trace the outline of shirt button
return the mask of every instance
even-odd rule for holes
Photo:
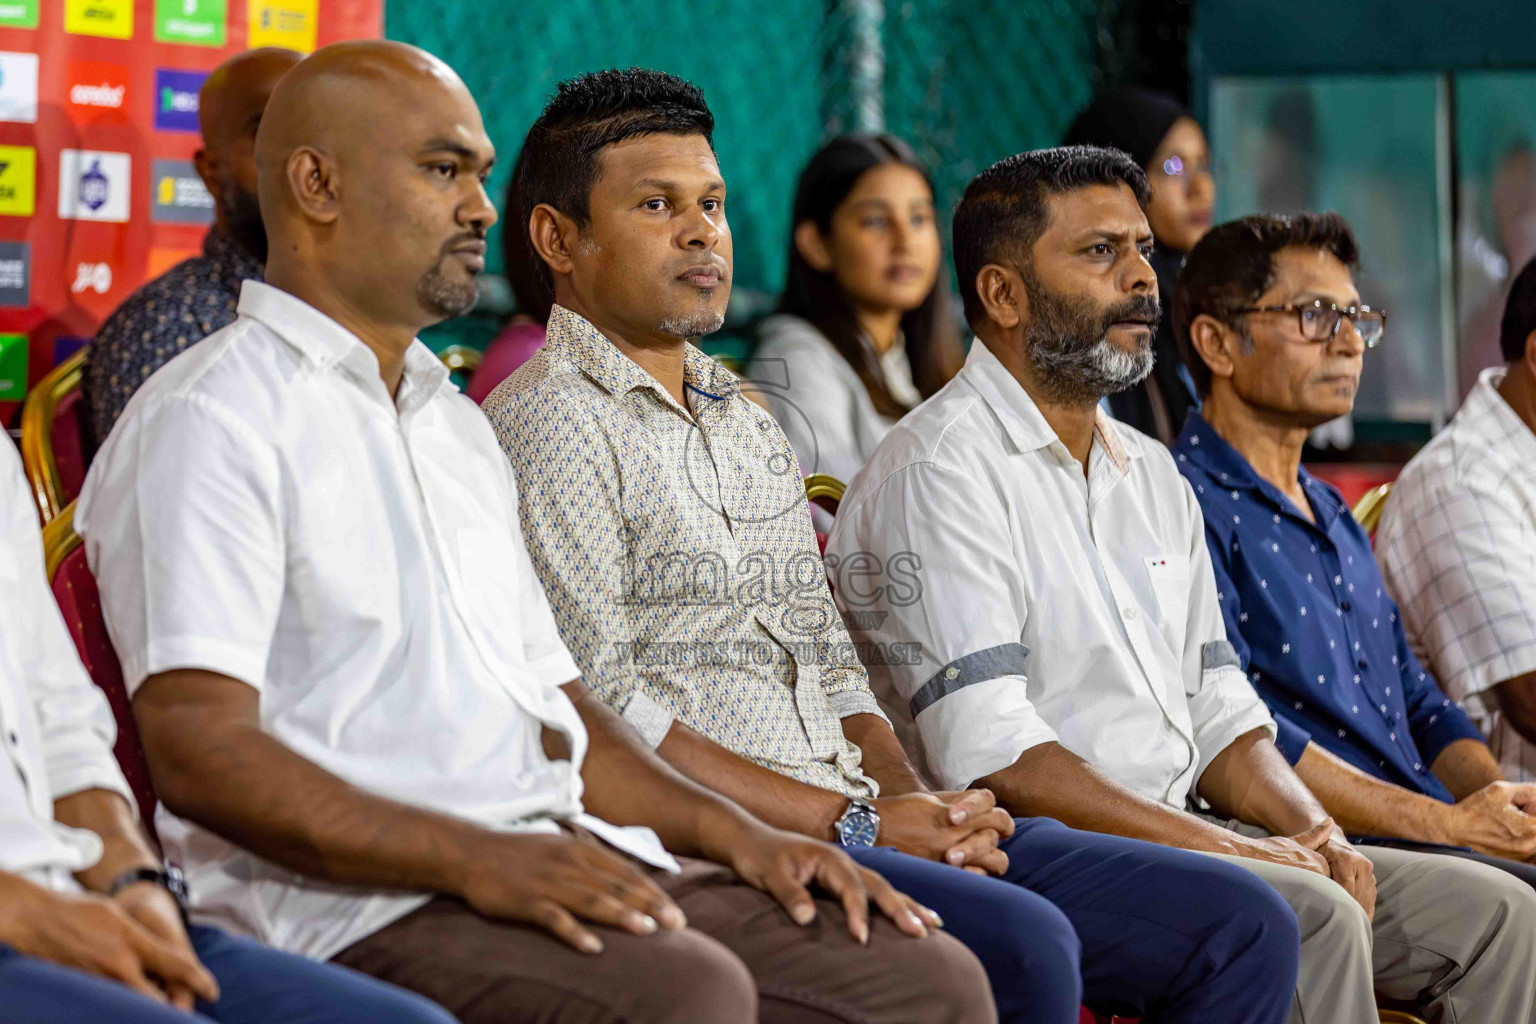
[[[7,739],[10,744],[14,746],[19,745],[19,737],[15,731],[9,731],[7,734]]]
[[[1133,606],[1128,606],[1121,611],[1125,619],[1133,621],[1137,619],[1139,614],[1137,609]]]
[[[954,667],[951,667],[945,670],[945,679],[952,680],[958,678],[959,673],[958,669]]]
[[[1362,658],[1357,661],[1357,667],[1362,670],[1368,669],[1368,660]]]
[[[1341,608],[1346,612],[1351,610],[1351,603],[1347,598],[1341,602]]]

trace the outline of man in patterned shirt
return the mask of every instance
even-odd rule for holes
[[[544,350],[489,396],[484,406],[515,469],[526,542],[563,637],[589,684],[674,766],[782,828],[840,841],[858,860],[938,912],[987,967],[1002,1022],[1075,1022],[1079,1002],[1168,1021],[1280,1022],[1290,1008],[1300,941],[1294,916],[1268,887],[1233,865],[1124,838],[1071,831],[1053,820],[1013,820],[982,790],[931,793],[913,770],[878,705],[830,597],[791,447],[769,415],[743,397],[738,379],[687,342],[721,327],[733,264],[724,188],[710,138],[714,122],[698,89],[657,71],[594,74],[564,84],[525,140],[517,186],[532,210],[527,230],[550,275],[556,300]]]
[[[182,262],[135,292],[101,325],[85,359],[83,388],[95,441],[104,441],[138,387],[155,371],[190,345],[234,321],[242,281],[262,278],[267,246],[256,190],[255,135],[274,84],[303,56],[282,48],[262,48],[235,55],[212,72],[199,92],[199,123],[204,146],[193,157],[198,173],[214,199],[215,220],[203,243],[203,255]]]
[[[1189,418],[1174,453],[1200,504],[1228,636],[1279,725],[1276,746],[1347,833],[1413,849],[1423,846],[1491,864],[1536,886],[1536,817],[1536,786],[1507,782],[1476,726],[1417,662],[1373,556],[1370,542],[1337,493],[1300,465],[1303,442],[1313,427],[1351,411],[1366,352],[1385,336],[1384,315],[1361,304],[1352,273],[1359,254],[1351,229],[1337,213],[1247,217],[1215,228],[1193,249],[1181,274],[1172,321],[1205,404]]]
[[[1388,590],[1400,604],[1408,641],[1486,734],[1504,775],[1523,782],[1536,782],[1536,263],[1534,259],[1520,272],[1511,289],[1502,321],[1501,343],[1506,365],[1485,369],[1453,421],[1405,467],[1388,502],[1377,533],[1377,551]]]

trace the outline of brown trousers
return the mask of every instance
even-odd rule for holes
[[[606,950],[595,956],[582,954],[538,928],[483,918],[457,900],[441,897],[338,954],[333,961],[434,999],[466,1024],[785,1024],[995,1024],[997,1018],[989,985],[979,961],[954,938],[941,932],[919,940],[902,935],[873,909],[869,945],[861,947],[849,934],[841,905],[818,897],[816,921],[804,928],[793,923],[777,902],[714,863],[680,858],[681,875],[654,871],[652,876],[689,918],[688,929],[639,937],[615,929],[599,928]]]

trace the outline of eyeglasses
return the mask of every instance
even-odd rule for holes
[[[1213,175],[1212,165],[1208,159],[1202,160],[1194,165],[1188,164],[1178,155],[1173,155],[1166,158],[1156,170],[1160,171],[1163,177],[1182,183],[1186,188],[1190,185],[1191,180],[1194,175],[1202,175],[1208,177]]]
[[[1237,315],[1268,312],[1295,313],[1302,338],[1315,343],[1329,342],[1336,338],[1342,321],[1347,317],[1359,334],[1366,348],[1375,348],[1382,342],[1387,314],[1385,310],[1374,310],[1366,305],[1341,307],[1333,303],[1316,300],[1311,302],[1248,308],[1233,311]]]

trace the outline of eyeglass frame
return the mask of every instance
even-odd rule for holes
[[[1367,349],[1373,349],[1380,346],[1384,340],[1388,314],[1385,309],[1374,309],[1364,304],[1342,307],[1335,303],[1315,299],[1308,303],[1297,303],[1243,308],[1232,311],[1233,316],[1264,312],[1295,313],[1299,332],[1305,342],[1312,344],[1325,344],[1334,341],[1345,318],[1349,318]],[[1326,309],[1339,314],[1327,338],[1312,339],[1307,337],[1302,315],[1308,309]],[[1381,330],[1374,341],[1366,340],[1360,331],[1357,315],[1361,311],[1381,316]]]

